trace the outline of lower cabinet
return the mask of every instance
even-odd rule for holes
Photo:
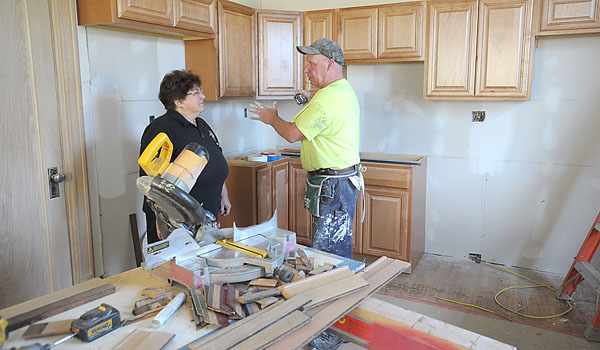
[[[353,239],[355,253],[368,256],[384,256],[410,262],[414,267],[422,255],[425,248],[425,227],[426,171],[427,163],[426,158],[422,158],[419,165],[403,165],[363,162],[362,165],[367,168],[363,175],[365,182],[365,201],[364,205],[365,213],[364,221],[360,224],[360,219],[362,208],[362,200],[359,196],[354,225],[356,235]]]
[[[289,214],[290,214],[289,221],[289,230],[295,232],[296,232],[297,242],[300,244],[310,246],[312,245],[311,224],[311,216],[308,211],[304,208],[304,196],[306,184],[308,177],[308,172],[302,168],[300,159],[290,159],[289,162],[290,177],[289,186],[290,201]]]
[[[407,189],[385,189],[372,186],[365,187],[365,219],[362,225],[362,243],[357,252],[366,255],[370,255],[379,256],[383,255],[403,260],[406,260],[410,254],[408,242],[408,236],[410,228],[409,219],[409,207],[410,197]]]
[[[359,194],[353,226],[353,250],[355,254],[370,256],[385,256],[410,262],[415,265],[424,251],[425,237],[425,192],[426,158],[422,158],[420,165],[404,165],[363,162],[366,170],[363,174],[365,181],[364,221],[360,222],[363,208],[362,194]],[[253,225],[270,219],[276,208],[278,216],[278,227],[287,229],[296,233],[298,243],[311,246],[311,216],[303,206],[305,186],[308,174],[302,167],[300,159],[290,158],[268,163],[260,163],[244,161],[237,159],[229,160],[230,173],[227,183],[232,209],[230,216],[220,218],[221,227],[231,227],[234,220],[239,227]]]

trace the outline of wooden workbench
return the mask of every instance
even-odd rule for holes
[[[481,350],[487,349],[508,350],[516,350],[514,347],[405,309],[371,298],[365,299],[358,307],[350,301],[352,293],[319,308],[309,310],[308,314],[314,318],[309,324],[286,336],[281,341],[271,345],[268,349],[288,348],[285,344],[301,344],[316,331],[308,330],[320,321],[324,330],[344,313],[334,316],[331,321],[322,319],[329,317],[336,312],[344,309],[344,305],[352,305],[347,312],[356,307],[349,315],[371,322],[375,321],[392,326],[401,333],[399,342],[412,341],[406,338],[405,334],[413,335],[417,333],[418,338],[432,338],[434,342],[444,341],[455,345],[454,349],[466,348]],[[59,349],[104,350],[112,349],[135,329],[146,331],[161,331],[175,334],[175,336],[163,349],[169,350],[182,348],[201,337],[215,330],[216,326],[209,326],[197,330],[191,319],[188,305],[184,304],[160,329],[151,328],[151,318],[120,328],[90,343],[85,343],[75,338],[59,345]],[[141,299],[141,292],[144,288],[157,287],[172,291],[176,294],[184,289],[180,286],[172,287],[152,277],[150,271],[137,268],[103,280],[98,279],[93,283],[111,283],[116,289],[115,293],[45,319],[42,322],[57,321],[77,318],[85,312],[103,303],[111,305],[119,310],[123,319],[129,317],[135,301]],[[55,336],[37,339],[24,340],[22,336],[28,327],[24,327],[10,333],[6,349],[35,343],[50,344],[64,336]],[[35,299],[0,311],[0,315],[7,317],[19,310],[20,305],[29,310],[32,305],[43,305],[49,296]],[[319,260],[335,263],[334,256],[307,248],[309,252],[319,256]],[[345,260],[345,264],[349,263],[361,269],[364,265],[358,262]],[[364,290],[359,290],[355,293],[366,295]],[[75,286],[57,293],[79,288]],[[395,260],[396,264],[409,264]],[[404,269],[408,267],[403,265],[399,269]],[[368,274],[369,267],[363,272]]]

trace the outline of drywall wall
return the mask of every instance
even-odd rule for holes
[[[594,132],[600,128],[600,73],[593,69],[600,58],[600,36],[544,40],[535,51],[532,100],[524,102],[428,101],[423,99],[423,63],[360,65],[348,67],[348,79],[355,88],[361,105],[361,151],[424,155],[429,156],[427,190],[427,252],[466,258],[469,252],[481,253],[485,260],[561,273],[565,272],[577,251],[600,207],[600,144]],[[128,218],[130,213],[137,213],[140,230],[145,230],[141,209],[141,196],[135,187],[139,138],[151,115],[160,115],[165,111],[157,98],[158,86],[165,72],[185,67],[183,41],[94,28],[80,28],[82,80],[92,198],[97,198],[94,231],[102,240],[105,274],[112,275],[134,266]],[[287,143],[271,129],[257,122],[243,118],[243,110],[252,100],[207,102],[207,109],[202,115],[216,131],[226,155],[231,156],[272,147],[299,147]],[[289,121],[299,109],[292,101],[278,101],[280,114]],[[471,110],[487,110],[486,122],[472,124]],[[267,7],[272,2],[262,1],[262,6]]]
[[[600,36],[575,38],[543,39],[535,50],[531,101],[522,102],[448,101],[423,101],[423,63],[367,65],[348,66],[348,79],[356,90],[361,104],[361,151],[428,155],[426,247],[427,252],[466,258],[470,252],[480,253],[484,259],[505,264],[562,273],[568,269],[600,208],[600,140],[594,135],[600,124],[598,112],[600,105],[600,73],[592,68],[600,58]],[[291,10],[299,11],[389,3],[398,1],[356,0],[308,1],[264,0],[260,3],[264,9]],[[472,110],[486,110],[488,119],[483,123],[471,123]],[[286,144],[280,138],[279,147]]]
[[[141,135],[149,122],[149,116],[160,116],[166,111],[157,96],[160,82],[165,73],[175,69],[185,69],[184,41],[89,27],[80,27],[79,33],[86,139],[90,177],[91,206],[95,243],[102,246],[102,251],[96,250],[96,254],[102,255],[102,266],[97,266],[97,271],[103,271],[108,276],[135,267],[129,219],[129,214],[136,214],[139,231],[145,232],[144,214],[141,210],[142,196],[134,184],[138,174],[137,160]],[[266,126],[244,117],[243,109],[252,101],[231,101],[218,103],[208,102],[202,116],[216,132],[226,156],[233,156],[270,147],[275,143],[275,135],[265,134]]]

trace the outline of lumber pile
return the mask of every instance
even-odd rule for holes
[[[210,334],[187,345],[186,349],[260,349],[297,348],[307,343],[338,320],[342,316],[367,297],[411,265],[397,260],[382,257],[362,272],[357,273],[346,266],[338,268],[326,267],[322,272],[288,283],[266,279],[256,280],[244,285],[211,285],[208,290],[200,291],[196,297],[201,307],[220,309],[221,319],[214,320],[209,316],[203,316],[203,322],[217,324],[223,327]],[[287,267],[294,270],[295,275],[298,271],[297,266],[310,268],[309,272],[324,266],[314,266],[314,262],[304,255],[304,260],[299,253],[300,260],[293,259],[293,265],[286,261]],[[235,304],[230,304],[233,299],[227,295],[235,295]],[[218,301],[214,298],[217,294],[222,297]],[[239,320],[228,325],[234,318]],[[203,301],[207,303],[204,307]]]

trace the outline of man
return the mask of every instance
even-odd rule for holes
[[[301,141],[301,160],[304,169],[308,171],[310,176],[305,197],[305,207],[312,213],[312,247],[318,249],[352,259],[352,226],[361,179],[358,169],[359,158],[359,120],[360,108],[355,92],[343,75],[342,67],[344,63],[343,52],[335,41],[323,38],[316,41],[309,46],[298,46],[297,50],[307,58],[304,71],[312,85],[320,89],[311,97],[307,91],[300,91],[311,100],[295,117],[292,122],[285,121],[278,114],[275,101],[272,108],[268,108],[257,102],[251,105],[249,111],[257,115],[251,118],[272,126],[278,134],[290,142]]]
[[[298,46],[297,50],[306,57],[306,65],[303,70],[312,85],[320,89],[311,97],[307,91],[301,91],[310,101],[295,117],[292,122],[285,121],[278,114],[275,101],[272,108],[268,108],[257,102],[248,110],[258,116],[251,118],[272,126],[278,134],[290,142],[301,141],[301,159],[303,167],[309,174],[304,202],[306,208],[312,213],[312,247],[324,251],[352,259],[352,225],[355,212],[357,198],[362,182],[362,177],[359,171],[359,122],[360,108],[355,92],[343,75],[342,67],[344,63],[343,52],[335,41],[323,38],[316,41],[309,46]],[[310,343],[313,349],[337,349],[344,340],[328,332],[323,332]]]

